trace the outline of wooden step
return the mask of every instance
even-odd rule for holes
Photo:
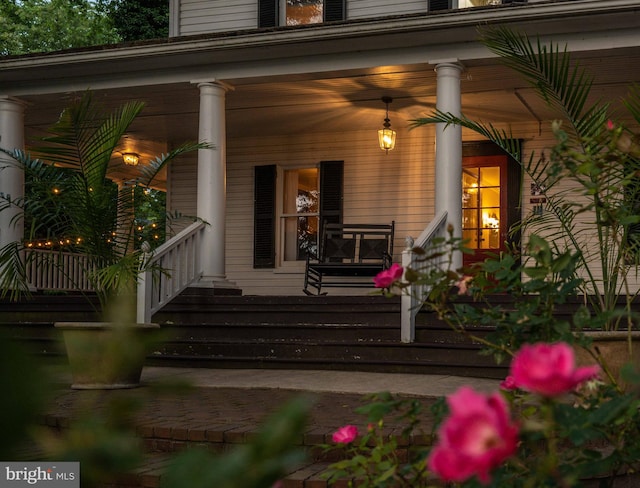
[[[503,378],[507,368],[496,366],[491,358],[477,354],[482,347],[464,335],[452,331],[432,313],[420,313],[415,342],[407,345],[400,342],[400,301],[398,297],[366,296],[341,297],[329,296],[218,296],[199,290],[189,290],[154,316],[153,321],[161,324],[165,339],[149,358],[150,364],[171,366],[231,368],[291,368],[465,375],[493,378]],[[52,327],[55,321],[95,320],[97,316],[91,303],[81,296],[50,296],[40,295],[27,302],[12,303],[0,301],[0,328],[13,339],[27,344],[37,354],[53,358],[64,358],[64,351],[60,333]],[[471,332],[482,337],[491,332],[491,328],[476,327]]]

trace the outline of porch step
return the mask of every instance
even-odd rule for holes
[[[149,364],[171,366],[230,368],[318,369],[410,373],[447,374],[493,378],[504,378],[507,366],[496,366],[491,357],[479,355],[480,345],[462,335],[452,331],[431,313],[419,313],[416,329],[416,342],[404,345],[400,340],[400,299],[377,296],[213,296],[206,291],[190,290],[174,300],[152,318],[160,324],[166,337],[149,358]],[[0,300],[0,329],[14,339],[27,344],[36,354],[51,358],[64,358],[64,348],[59,331],[52,327],[55,321],[96,320],[97,313],[83,295],[54,296],[40,295],[27,302],[12,303]],[[477,327],[472,330],[474,335],[484,336],[492,329]]]
[[[496,366],[491,358],[479,355],[480,346],[438,322],[432,314],[421,314],[414,344],[405,344],[400,341],[400,299],[379,296],[343,297],[322,296],[278,297],[247,297],[213,296],[193,291],[176,299],[152,318],[154,322],[160,323],[168,338],[155,351],[150,360],[151,364],[196,367],[239,368],[322,369],[408,373],[448,374],[494,378],[503,378],[507,368]],[[478,328],[473,332],[483,336],[489,329]]]

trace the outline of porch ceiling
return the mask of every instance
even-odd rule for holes
[[[233,79],[223,80],[233,88],[227,95],[227,134],[229,138],[245,136],[286,134],[293,136],[300,133],[363,130],[375,130],[380,127],[384,116],[384,105],[380,98],[385,95],[393,97],[393,102],[389,107],[392,126],[398,128],[408,125],[411,120],[428,115],[436,105],[436,78],[432,65],[417,65],[387,66],[378,68],[281,77]],[[146,151],[150,155],[166,150],[166,144],[197,139],[199,95],[195,84],[178,83],[95,91],[96,98],[107,106],[114,106],[131,99],[146,101],[147,106],[131,130],[131,138],[143,142],[138,148],[144,158]],[[518,75],[494,62],[484,61],[467,64],[461,83],[463,112],[469,116],[496,123],[515,123],[525,121],[545,122],[553,117]],[[640,78],[640,52],[616,51],[614,56],[609,53],[592,54],[579,62],[596,75],[594,95],[615,101],[627,93],[629,85]],[[63,108],[77,93],[24,96],[28,104],[26,116],[27,141],[36,136],[55,121]]]

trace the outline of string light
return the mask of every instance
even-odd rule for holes
[[[24,242],[25,247],[31,249],[35,248],[44,249],[63,248],[67,247],[71,248],[80,245],[84,240],[80,237],[60,237],[62,238],[46,239],[33,239]],[[138,225],[135,227],[138,233],[142,233],[146,229],[153,230],[157,230],[159,226],[156,222],[152,222],[145,225]],[[105,238],[105,242],[111,244],[116,242],[117,232],[112,231],[109,236]],[[155,231],[151,236],[154,240],[159,240],[163,237]],[[137,238],[140,242],[145,238],[141,236]]]

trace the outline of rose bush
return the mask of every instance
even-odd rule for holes
[[[381,394],[359,411],[368,415],[369,426],[366,433],[355,443],[357,427],[351,424],[336,431],[333,446],[324,446],[328,450],[345,448],[344,440],[348,441],[347,458],[332,464],[328,472],[329,483],[347,479],[350,486],[375,488],[392,487],[432,487],[436,479],[465,488],[481,486],[498,488],[583,487],[587,479],[597,478],[599,487],[614,486],[617,475],[626,475],[636,469],[640,458],[638,439],[640,435],[640,402],[635,394],[622,394],[612,385],[598,380],[598,365],[579,367],[575,366],[572,346],[566,343],[538,343],[524,346],[513,356],[508,377],[501,384],[502,390],[487,394],[478,392],[467,386],[462,387],[447,398],[445,404],[436,403],[434,413],[443,408],[434,432],[432,447],[410,451],[406,460],[396,454],[401,437],[405,444],[420,427],[421,412],[406,400],[398,400],[387,394]],[[407,421],[407,427],[399,437],[383,434],[384,416],[404,410],[412,412],[399,415]]]
[[[640,373],[628,365],[619,378],[612,374],[599,350],[593,351],[584,330],[633,331],[640,324],[638,270],[640,266],[640,142],[633,130],[640,125],[640,86],[630,87],[623,114],[591,92],[593,77],[572,60],[568,49],[541,41],[533,42],[524,34],[488,27],[481,30],[481,42],[523,78],[557,118],[549,127],[556,141],[550,146],[523,154],[522,141],[507,128],[436,110],[431,116],[413,121],[414,128],[428,123],[462,127],[495,144],[518,165],[526,183],[541,190],[541,204],[534,208],[523,207],[519,221],[512,223],[504,250],[470,267],[454,269],[460,254],[471,252],[450,224],[447,235],[435,234],[428,243],[412,249],[412,265],[404,269],[396,264],[373,280],[383,294],[409,293],[455,331],[470,337],[499,363],[511,361],[510,375],[501,383],[502,392],[486,396],[464,388],[437,407],[442,420],[432,451],[413,451],[403,463],[394,458],[396,439],[379,435],[377,428],[349,447],[353,456],[333,466],[332,475],[348,476],[369,487],[431,486],[436,474],[445,482],[471,488],[480,485],[512,488],[583,487],[588,479],[598,478],[597,487],[613,486],[618,476],[632,476],[640,467],[640,401],[637,395]],[[586,348],[598,365],[576,366],[575,348]],[[368,414],[395,411],[376,402]],[[491,332],[478,338],[470,333],[480,327]],[[640,486],[639,478],[624,486]],[[413,419],[407,434],[419,425]],[[625,123],[610,119],[615,112]],[[390,398],[381,404],[398,406]],[[597,377],[601,370],[606,382]]]

